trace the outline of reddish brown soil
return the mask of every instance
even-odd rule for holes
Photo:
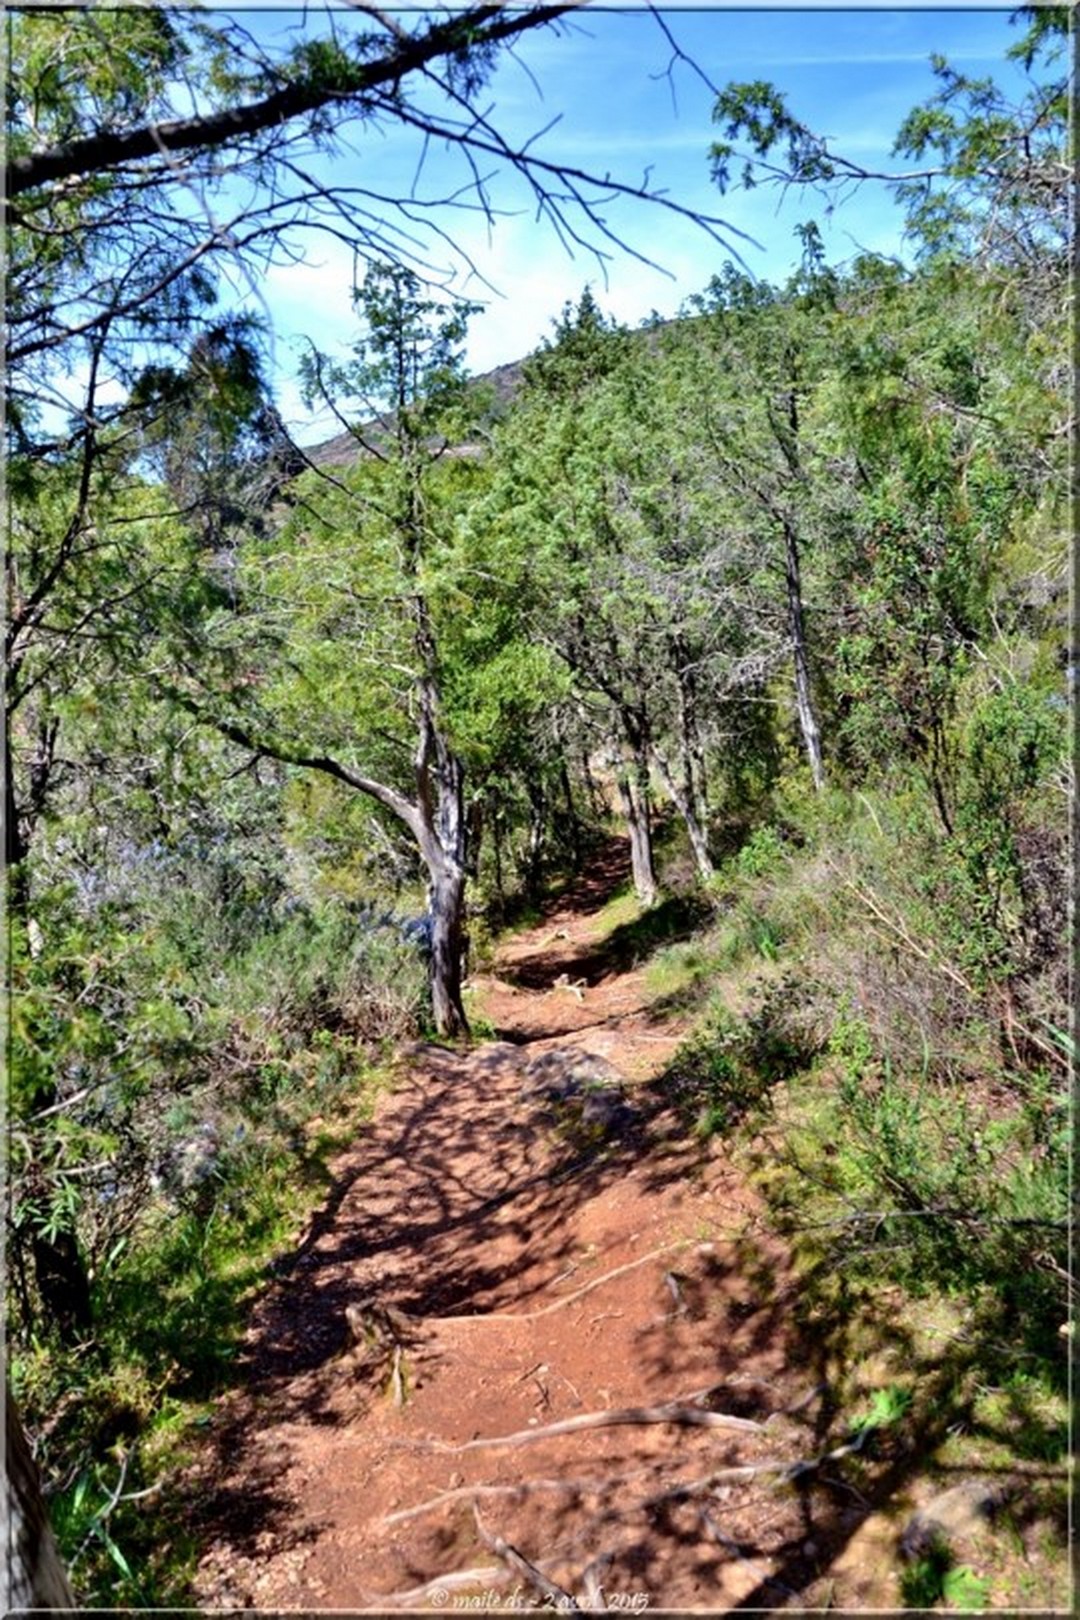
[[[336,1165],[334,1190],[286,1269],[270,1282],[249,1323],[244,1386],[221,1402],[195,1481],[206,1548],[196,1587],[203,1606],[436,1610],[488,1605],[551,1606],[515,1553],[588,1606],[601,1587],[609,1607],[721,1609],[783,1605],[823,1567],[824,1540],[843,1541],[852,1499],[835,1497],[820,1524],[805,1494],[768,1471],[719,1478],[708,1492],[676,1493],[716,1471],[815,1455],[826,1427],[815,1375],[789,1340],[790,1282],[785,1251],[766,1233],[756,1197],[717,1149],[699,1149],[666,1106],[662,1082],[682,1032],[651,1017],[640,971],[607,972],[596,913],[625,869],[618,847],[536,927],[514,938],[480,986],[483,1011],[504,1038],[462,1055],[430,1044],[413,1048],[370,1130]],[[519,1097],[525,1061],[552,1046],[601,1053],[633,1080],[640,1121],[615,1143],[584,1142]],[[691,1426],[670,1421],[598,1426],[505,1445],[497,1440],[579,1416],[675,1402],[768,1427]],[[415,1319],[364,1351],[347,1326],[346,1307],[398,1307]]]

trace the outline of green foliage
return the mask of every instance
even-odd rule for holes
[[[774,871],[783,860],[786,853],[782,837],[775,827],[767,824],[756,828],[735,857],[733,865],[739,875],[752,878],[764,876]]]
[[[416,1032],[426,1012],[426,983],[422,961],[394,931],[328,906],[315,914],[300,906],[275,914],[273,891],[260,897],[240,886],[215,894],[208,866],[174,903],[178,861],[131,849],[127,896],[98,898],[66,888],[36,897],[32,949],[29,929],[17,925],[12,942],[14,978],[9,1102],[12,1120],[9,1217],[13,1266],[22,1283],[16,1330],[27,1334],[34,1319],[25,1255],[35,1232],[54,1237],[74,1221],[88,1264],[99,1276],[143,1231],[161,1200],[207,1213],[228,1183],[240,1177],[267,1105],[333,1093],[363,1065],[363,1053]]]
[[[731,142],[736,135],[745,134],[758,158],[769,158],[777,144],[784,147],[788,172],[797,183],[809,183],[833,180],[837,177],[837,165],[830,159],[825,143],[792,116],[781,93],[770,82],[757,81],[730,84],[718,96],[713,113],[714,122],[721,125],[726,139],[712,143],[710,154],[713,180],[724,194],[731,186],[731,163],[737,152]],[[759,164],[748,158],[743,164],[738,183],[745,189],[752,189],[758,182]]]
[[[81,916],[67,896],[68,933],[59,935],[60,898],[37,913],[50,951],[20,964],[29,981],[18,1001],[8,1251],[14,1293],[10,1330],[12,1385],[32,1425],[47,1432],[41,1459],[49,1477],[68,1481],[53,1506],[58,1533],[84,1602],[149,1604],[185,1601],[183,1534],[170,1524],[167,1538],[142,1494],[176,1464],[176,1441],[231,1375],[251,1298],[304,1214],[327,1188],[329,1158],[367,1117],[383,1078],[371,1064],[385,1046],[415,1032],[426,998],[425,973],[415,951],[344,910],[287,908],[257,929],[243,899],[233,900],[233,923],[248,922],[246,948],[233,944],[234,959],[214,961],[213,911],[197,888],[174,917],[164,910],[140,936],[108,936],[117,910],[101,907]],[[91,1276],[94,1326],[74,1352],[58,1345],[36,1298],[27,1245],[31,1232],[75,1229]],[[47,1076],[59,1076],[60,1112],[36,1119],[33,1056]],[[200,936],[208,954],[192,956],[192,940]]]
[[[182,57],[181,36],[173,19],[163,12],[128,13],[105,9],[88,24],[72,18],[59,32],[53,18],[27,11],[10,18],[7,112],[11,158],[36,144],[40,147],[62,144],[80,136],[87,126],[113,127],[135,116],[160,115],[171,72],[175,71]]]
[[[705,1007],[703,1020],[657,1085],[698,1138],[767,1133],[777,1213],[840,1283],[962,1298],[973,1332],[1009,1313],[1037,1381],[1060,1378],[1069,1150],[1063,913],[1068,739],[1062,651],[1068,395],[1064,341],[1062,13],[1042,11],[1015,50],[1034,74],[1019,100],[937,62],[938,94],[901,126],[897,150],[940,172],[900,192],[926,257],[915,272],[865,255],[843,271],[826,265],[815,226],[801,227],[802,267],[781,289],[726,267],[680,321],[630,334],[605,317],[590,291],[565,310],[480,454],[487,402],[466,384],[459,352],[472,306],[438,302],[412,271],[376,261],[354,294],[360,333],[343,359],[308,355],[302,381],[354,424],[355,465],[295,480],[264,385],[258,324],[215,310],[213,276],[172,262],[190,224],[166,245],[113,175],[39,198],[41,229],[12,221],[10,301],[16,338],[52,324],[72,378],[98,364],[94,321],[121,253],[134,315],[110,310],[102,365],[128,389],[117,405],[80,401],[70,441],[44,443],[32,386],[12,398],[11,921],[12,984],[8,1243],[14,1383],[43,1440],[61,1538],[89,1601],[185,1600],[138,1514],[183,1425],[230,1377],[251,1295],[326,1177],[326,1154],[369,1108],[380,1058],[424,1024],[425,969],[380,913],[420,907],[416,843],[403,820],[326,772],[316,780],[286,760],[335,758],[414,802],[420,714],[439,723],[423,747],[462,768],[481,936],[606,836],[620,781],[677,813],[702,887],[642,909],[625,894],[601,916],[596,963],[622,969],[653,957],[651,986],[670,1008]],[[306,44],[280,68],[240,64],[206,20],[109,10],[12,19],[12,155],[160,112],[181,79],[210,105],[287,82],[346,88],[380,41]],[[731,185],[741,136],[751,148],[741,183],[784,175],[825,190],[860,173],[797,120],[773,85],[732,85],[717,102],[716,178]],[[94,1318],[79,1346],[65,1345],[36,1255],[44,1242],[88,1272]],[[1066,1438],[1020,1385],[1002,1395],[1012,1449],[1056,1462]],[[905,1577],[907,1602],[981,1602],[985,1582],[934,1553]],[[825,788],[804,764],[791,657],[797,639],[823,744]],[[880,1388],[851,1427],[865,1435],[909,1420],[909,1392]],[[450,34],[464,94],[492,59]]]
[[[946,1542],[939,1536],[930,1547],[907,1565],[901,1575],[901,1596],[905,1607],[913,1609],[930,1609],[943,1600],[950,1608],[979,1611],[985,1608],[990,1594],[991,1584],[988,1579],[977,1575],[969,1566],[956,1564],[953,1555]]]
[[[939,54],[930,59],[939,87],[929,100],[909,113],[897,134],[894,152],[919,167],[917,177],[871,173],[802,123],[789,109],[783,93],[766,81],[731,83],[718,95],[713,115],[724,136],[710,149],[714,179],[723,192],[730,187],[739,137],[748,144],[737,183],[747,189],[761,183],[809,186],[831,205],[841,188],[872,181],[886,182],[907,211],[909,230],[928,254],[973,255],[983,253],[1007,264],[1035,263],[1038,254],[1062,255],[1067,227],[1066,189],[1067,79],[1064,63],[1070,26],[1066,7],[1028,8],[1029,29],[1008,54],[1025,64],[1024,94],[1017,100],[990,77],[973,78],[955,69]]]
[[[377,448],[384,435],[423,454],[423,440],[432,434],[462,438],[467,419],[462,410],[479,415],[484,403],[466,391],[461,349],[469,319],[480,307],[459,300],[448,306],[423,296],[419,275],[401,265],[378,261],[369,266],[362,285],[354,289],[354,305],[364,333],[354,345],[352,359],[338,362],[312,352],[301,358],[301,382],[309,399],[330,400],[339,411],[347,402],[356,402],[369,414],[393,413],[378,423],[357,430],[361,443],[367,433]]]
[[[756,1005],[744,1017],[738,1018],[721,1006],[714,1006],[656,1084],[664,1096],[670,1096],[686,1123],[704,1140],[718,1133],[729,1134],[747,1117],[755,1118],[768,1108],[771,1090],[808,1065],[814,1056],[814,1040],[801,1015],[803,997],[799,985],[792,979],[783,978],[765,984],[758,993]]]
[[[857,1435],[898,1426],[910,1414],[915,1398],[911,1390],[901,1385],[891,1385],[873,1392],[867,1411],[854,1417],[850,1425],[852,1432]]]
[[[989,1098],[973,1099],[936,1078],[928,1050],[921,1075],[899,1074],[861,1020],[848,1014],[838,1020],[828,1051],[839,1072],[835,1108],[822,1123],[827,1136],[844,1120],[832,1157],[830,1180],[849,1207],[861,1211],[853,1223],[871,1237],[865,1256],[872,1265],[874,1244],[886,1247],[894,1274],[902,1274],[909,1287],[967,1291],[974,1298],[985,1288],[995,1288],[1024,1322],[1027,1342],[1049,1352],[1062,1308],[1056,1253],[1063,1261],[1066,1230],[1068,1141],[1063,1113],[1064,1096],[1050,1094],[1045,1080],[1021,1091],[1022,1109],[1002,1115]],[[1040,1253],[1044,1260],[1033,1267],[1032,1254]]]

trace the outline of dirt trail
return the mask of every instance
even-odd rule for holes
[[[756,1199],[719,1152],[691,1147],[651,1081],[669,1064],[682,1032],[651,1017],[641,970],[614,967],[596,915],[625,871],[625,853],[616,845],[540,924],[512,940],[480,987],[482,1009],[502,1037],[463,1056],[429,1044],[409,1052],[405,1077],[356,1146],[336,1163],[334,1190],[289,1264],[262,1295],[247,1332],[243,1388],[222,1401],[193,1488],[201,1504],[199,1602],[208,1607],[455,1610],[494,1588],[512,1606],[552,1605],[545,1578],[587,1606],[686,1608],[774,1607],[804,1588],[820,1561],[801,1493],[777,1487],[776,1463],[816,1454],[825,1428],[820,1394],[789,1343],[786,1255],[764,1232]],[[601,1056],[627,1076],[637,1110],[619,1134],[598,1139],[520,1094],[528,1062],[550,1052]],[[727,1473],[706,1493],[693,1482],[758,1464],[758,1474]],[[675,1405],[649,1422],[640,1409]]]

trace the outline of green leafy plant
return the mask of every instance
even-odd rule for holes
[[[801,1017],[803,990],[796,980],[784,978],[766,984],[759,990],[756,1004],[744,1018],[737,1018],[722,1006],[714,1007],[699,1030],[676,1056],[668,1072],[654,1084],[673,1094],[681,1114],[696,1135],[704,1139],[733,1128],[744,1117],[766,1108],[772,1088],[811,1063],[817,1046],[813,1032]]]
[[[937,1535],[926,1551],[908,1565],[901,1574],[901,1596],[905,1607],[915,1609],[930,1609],[943,1600],[952,1608],[964,1610],[982,1610],[988,1601],[991,1583],[987,1578],[981,1577],[967,1565],[956,1565],[951,1551],[944,1539]]]
[[[755,830],[740,849],[733,862],[734,868],[743,877],[759,877],[774,871],[784,858],[787,852],[784,842],[779,832],[773,826],[765,825]]]
[[[912,1391],[900,1385],[892,1385],[873,1392],[868,1410],[852,1419],[850,1427],[854,1434],[861,1434],[897,1426],[908,1416],[913,1405],[914,1397]]]
[[[942,1584],[943,1597],[950,1606],[959,1609],[982,1610],[989,1600],[991,1585],[990,1579],[977,1575],[969,1566],[959,1565],[945,1572]]]

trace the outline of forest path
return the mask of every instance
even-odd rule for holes
[[[777,1464],[817,1452],[826,1425],[815,1373],[789,1339],[791,1277],[784,1249],[766,1233],[758,1200],[721,1151],[688,1140],[657,1081],[684,1033],[652,1012],[643,972],[632,963],[633,923],[611,927],[601,908],[627,872],[625,851],[614,843],[537,925],[513,937],[477,986],[482,1011],[502,1037],[464,1054],[421,1043],[406,1053],[403,1077],[356,1145],[334,1164],[335,1187],[294,1254],[257,1302],[246,1337],[242,1386],[220,1401],[205,1452],[189,1480],[204,1554],[196,1578],[197,1601],[204,1607],[450,1610],[476,1606],[551,1607],[561,1587],[583,1606],[692,1608],[773,1607],[804,1585],[816,1561],[804,1496],[778,1486]],[[606,1138],[522,1091],[528,1062],[547,1052],[550,1073],[589,1054],[620,1069],[635,1110]]]

